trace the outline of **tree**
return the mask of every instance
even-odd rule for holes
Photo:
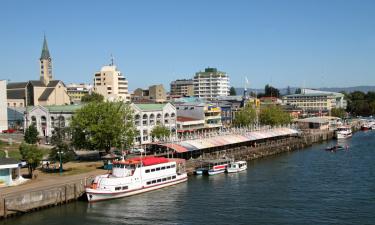
[[[28,128],[27,127],[25,131],[24,138],[25,142],[29,144],[36,144],[38,140],[38,134],[39,134],[36,127],[34,123],[32,123]]]
[[[100,94],[93,92],[94,93],[84,95],[81,99],[81,102],[86,102],[84,103],[93,102],[103,102],[104,100],[104,96]]]
[[[155,138],[159,139],[165,137],[169,137],[170,133],[171,133],[169,129],[167,127],[160,125],[158,125],[154,127],[151,132],[151,136],[154,138]]]
[[[253,104],[249,103],[244,106],[244,107],[240,109],[240,111],[235,114],[235,118],[234,119],[233,124],[238,127],[241,126],[248,126],[254,124],[256,120],[256,111]]]
[[[289,114],[289,113],[283,111],[281,107],[276,105],[271,105],[261,109],[260,116],[260,122],[265,125],[269,125],[273,126],[278,125],[283,125],[291,123],[291,117]]]
[[[273,87],[268,84],[265,87],[265,96],[268,97],[275,97],[279,98],[280,96],[280,91],[278,89]]]
[[[346,116],[346,111],[344,109],[340,108],[333,108],[331,111],[331,116],[342,118],[345,118]]]
[[[236,94],[236,89],[232,86],[230,89],[230,94],[229,92],[230,96],[234,96],[238,94]]]
[[[133,121],[133,112],[129,105],[122,102],[90,102],[75,113],[71,120],[70,126],[72,135],[72,140],[73,146],[80,148],[102,150],[110,151],[111,147],[116,147],[120,148],[123,147],[127,148],[133,145],[134,138],[136,134],[136,130]]]
[[[65,163],[74,160],[75,156],[75,154],[73,148],[66,142],[64,138],[67,132],[67,128],[65,128],[58,127],[54,129],[54,133],[51,138],[51,143],[54,147],[52,148],[50,152],[49,157],[51,160],[58,161],[60,160],[60,155],[58,154],[61,154],[62,163]]]
[[[22,143],[19,148],[20,153],[23,159],[26,160],[28,167],[29,176],[32,177],[33,173],[33,172],[39,164],[43,157],[43,153],[41,149],[39,149],[36,145],[32,144]]]

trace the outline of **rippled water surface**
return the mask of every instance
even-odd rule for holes
[[[334,153],[322,150],[327,146],[335,143],[335,141],[317,145],[303,150],[259,160],[249,162],[249,167],[247,171],[236,174],[222,174],[210,177],[190,177],[187,183],[152,192],[121,199],[89,204],[85,202],[77,202],[28,214],[0,222],[7,225],[26,225],[37,224],[60,225],[133,224],[375,224],[375,131],[370,132],[358,132],[353,137],[342,144],[350,146],[349,150],[345,150]]]

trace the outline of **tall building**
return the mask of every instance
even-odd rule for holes
[[[219,71],[215,68],[206,68],[204,72],[198,72],[195,74],[193,82],[194,82],[194,96],[200,98],[202,98],[210,100],[220,96],[228,96],[229,94],[229,79],[228,75],[224,72]]]
[[[0,131],[8,129],[8,115],[7,111],[6,90],[6,80],[0,80]]]
[[[48,47],[46,37],[44,37],[42,51],[40,59],[40,71],[39,80],[31,80],[23,82],[8,83],[7,88],[7,101],[8,107],[20,107],[42,105],[63,105],[70,104],[70,99],[67,93],[66,87],[64,83],[60,80],[54,80],[52,73],[52,59]]]
[[[95,73],[94,78],[94,92],[98,93],[104,96],[108,101],[112,101],[119,100],[126,102],[130,102],[130,96],[128,92],[128,82],[126,79],[113,63],[113,59],[111,64],[107,66],[103,66],[100,71]]]
[[[189,97],[194,96],[194,83],[192,79],[181,79],[173,81],[170,84],[170,95],[176,95],[185,97]]]

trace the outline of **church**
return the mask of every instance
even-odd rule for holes
[[[44,37],[43,47],[40,59],[40,80],[30,80],[26,82],[15,82],[7,84],[7,103],[8,107],[22,107],[42,105],[42,106],[55,105],[66,105],[70,104],[70,98],[67,93],[67,89],[64,83],[60,80],[54,80],[52,72],[52,59],[48,47],[46,37]]]

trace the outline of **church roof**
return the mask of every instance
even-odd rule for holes
[[[30,80],[29,83],[30,83],[34,86],[39,87],[45,87],[45,85],[42,81],[38,80]]]
[[[43,46],[41,55],[40,59],[42,60],[43,59],[49,59],[51,58],[50,55],[48,48],[46,37],[44,36]]]
[[[47,87],[53,87],[57,86],[60,82],[60,80],[52,80],[48,83]]]
[[[40,101],[44,101],[48,100],[49,97],[54,90],[54,88],[46,88],[39,98],[38,100]]]
[[[28,82],[15,82],[13,83],[8,83],[7,85],[7,89],[16,89],[25,88]]]
[[[26,96],[25,89],[13,89],[15,90],[10,89],[8,90],[7,91],[7,99],[25,99]]]

